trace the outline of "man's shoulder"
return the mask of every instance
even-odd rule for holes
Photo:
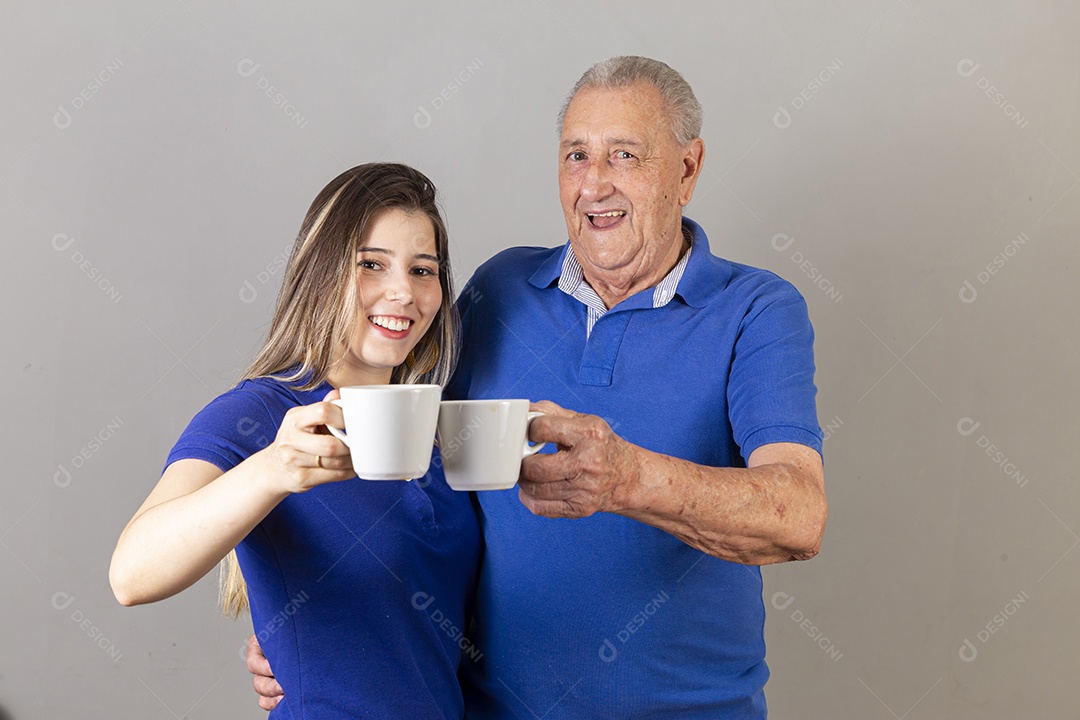
[[[680,282],[678,291],[690,305],[701,308],[722,306],[730,309],[734,305],[752,305],[764,298],[794,297],[802,299],[801,295],[793,285],[773,271],[749,265],[715,254],[703,227],[685,216],[682,224],[693,232],[694,241],[689,263]]]
[[[738,262],[715,255],[706,246],[704,257],[699,259],[694,270],[689,270],[678,289],[685,293],[689,303],[699,307],[721,307],[748,306],[776,300],[803,300],[802,296],[792,283],[770,270]]]
[[[731,272],[728,284],[728,289],[738,293],[757,298],[762,296],[802,298],[801,293],[793,284],[773,271],[745,264],[727,260]]]

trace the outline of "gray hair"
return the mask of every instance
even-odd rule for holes
[[[569,105],[580,89],[587,87],[598,87],[606,89],[624,88],[640,82],[649,82],[659,91],[670,119],[672,132],[677,143],[683,145],[700,136],[703,115],[701,106],[689,85],[682,75],[661,61],[639,56],[617,56],[598,62],[587,70],[574,86],[564,101],[558,115],[557,132],[561,131]]]

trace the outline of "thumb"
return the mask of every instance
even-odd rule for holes
[[[574,417],[578,414],[562,407],[551,401],[544,400],[530,404],[530,411],[539,412],[552,416],[559,417]]]

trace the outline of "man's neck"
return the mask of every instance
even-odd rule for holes
[[[650,262],[648,258],[642,258],[640,264],[628,266],[610,273],[581,264],[585,280],[596,293],[608,310],[636,293],[659,284],[680,260],[692,243],[692,234],[686,226],[681,226],[678,239],[682,241],[673,242],[663,256],[660,262]]]

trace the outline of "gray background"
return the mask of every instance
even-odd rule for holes
[[[251,624],[216,618],[214,577],[161,604],[125,610],[112,599],[105,574],[117,534],[155,482],[168,449],[193,413],[234,381],[265,333],[286,253],[309,202],[324,184],[346,167],[380,158],[415,164],[441,187],[459,283],[496,250],[515,244],[554,245],[566,238],[557,196],[554,117],[563,95],[588,65],[612,54],[660,57],[687,76],[705,107],[706,166],[688,215],[704,224],[719,255],[777,271],[802,289],[816,325],[820,421],[825,430],[830,522],[817,560],[765,569],[770,708],[776,718],[1076,718],[1080,517],[1074,323],[1080,159],[1080,11],[1075,3],[884,0],[861,2],[592,3],[528,0],[480,5],[240,3],[166,2],[38,3],[7,7],[0,35],[4,128],[0,138],[0,197],[4,254],[3,448],[7,476],[0,512],[0,705],[14,718],[260,718],[239,654]]]

